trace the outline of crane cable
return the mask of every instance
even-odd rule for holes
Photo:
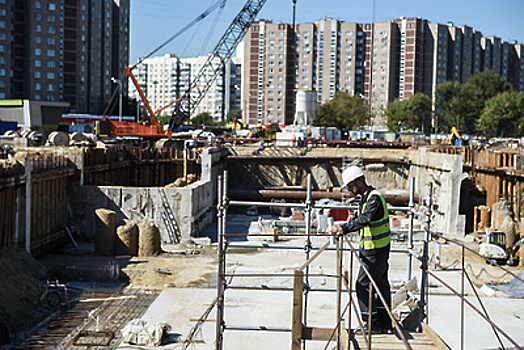
[[[176,33],[155,49],[147,55],[139,60],[139,62],[134,66],[137,66],[142,63],[145,59],[149,58],[159,51],[171,42],[190,28],[194,25],[202,20],[219,7],[222,8],[225,6],[225,0],[219,0],[211,5],[211,6],[190,22]]]
[[[206,38],[203,42],[200,53],[199,54],[200,56],[204,55],[205,48],[206,48],[209,43],[212,36],[216,28],[224,8],[226,4],[226,0],[223,0],[223,1],[213,21],[210,29]]]
[[[211,13],[219,7],[221,11],[224,7],[227,0],[219,0],[214,3],[210,5],[207,9],[194,19],[176,33],[147,55],[139,60],[134,67],[136,67],[142,63],[143,61],[152,56],[190,28],[194,25],[199,22],[205,18]],[[112,94],[108,103],[107,103],[103,113],[105,115],[114,108],[113,104],[115,103],[116,99],[119,89],[115,89]],[[125,72],[120,78],[122,81],[125,77]]]

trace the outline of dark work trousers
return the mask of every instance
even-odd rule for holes
[[[376,249],[360,249],[360,257],[364,265],[376,283],[386,302],[388,307],[391,308],[391,293],[388,278],[388,272],[389,266],[388,262],[390,249],[389,245],[385,247]],[[356,291],[362,318],[365,323],[368,323],[370,309],[369,305],[369,291],[371,286],[371,282],[361,266],[359,272],[356,285]],[[372,304],[371,308],[372,320],[371,328],[382,328],[387,329],[391,328],[391,321],[381,300],[375,292],[375,287],[373,287]]]

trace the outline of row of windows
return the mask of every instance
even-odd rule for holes
[[[47,9],[52,11],[56,10],[56,5],[52,3],[48,3],[47,5]],[[42,8],[42,5],[40,1],[36,1],[35,4],[35,8],[39,9]]]
[[[52,34],[56,33],[56,28],[53,26],[48,26],[47,29],[47,33]],[[35,28],[35,32],[42,32],[42,26],[40,25],[36,25]]]
[[[50,22],[55,22],[56,20],[56,16],[52,15],[48,15],[47,17],[47,21]],[[42,19],[42,15],[39,13],[38,12],[35,16],[36,20],[40,20]]]
[[[50,57],[55,57],[55,50],[53,49],[48,49],[47,52],[47,56]],[[42,52],[42,49],[40,48],[35,48],[35,55],[37,56],[41,56]]]
[[[46,78],[49,79],[55,79],[55,73],[51,72],[49,72],[46,74]],[[35,79],[40,79],[41,77],[41,72],[39,71],[35,71],[35,75],[34,73]]]
[[[50,45],[55,45],[56,43],[56,39],[54,38],[48,38],[47,40],[47,44]],[[35,38],[35,43],[37,44],[41,44],[42,42],[42,38],[38,36],[36,37]]]

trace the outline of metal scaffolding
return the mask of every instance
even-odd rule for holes
[[[222,350],[224,345],[224,335],[227,330],[244,331],[291,332],[292,340],[292,349],[306,348],[306,340],[324,340],[328,342],[335,341],[339,350],[349,344],[350,337],[347,331],[341,331],[342,316],[347,312],[351,315],[351,307],[357,308],[352,301],[351,278],[354,260],[359,261],[357,252],[353,247],[349,239],[336,239],[336,247],[330,247],[330,241],[321,246],[312,246],[312,216],[314,209],[357,209],[356,205],[325,205],[315,204],[312,198],[311,174],[307,180],[307,195],[304,203],[276,203],[244,201],[230,201],[227,194],[228,182],[228,174],[225,170],[218,178],[218,202],[217,206],[218,226],[217,238],[218,244],[217,309],[215,349]],[[226,268],[227,249],[231,247],[236,247],[270,249],[303,249],[305,256],[305,261],[292,275],[294,279],[293,288],[273,288],[239,287],[239,289],[254,290],[286,290],[293,291],[292,325],[290,329],[262,326],[233,326],[226,324],[224,314],[226,305],[225,294],[226,289],[235,287],[228,284],[226,279],[234,276],[251,277],[265,276],[268,274],[249,274],[227,273]],[[226,221],[228,208],[233,206],[242,207],[302,208],[305,214],[305,234],[293,234],[294,237],[304,236],[304,247],[271,244],[236,244],[228,241],[228,237],[241,235],[228,234]],[[337,326],[333,329],[317,328],[308,326],[308,314],[309,294],[319,290],[337,292]],[[336,275],[321,275],[337,279],[337,289],[311,289],[310,277],[320,275],[311,273],[309,266],[321,253],[328,250],[336,250]],[[409,214],[409,230],[406,249],[392,249],[391,253],[404,253],[407,257],[407,281],[412,279],[412,260],[414,227],[413,223],[414,217],[417,213],[414,209],[414,178],[411,183],[409,205],[405,207],[388,207],[390,211],[404,212]],[[343,271],[344,257],[345,253],[350,255],[350,277]],[[349,299],[348,305],[341,305],[344,286]],[[397,323],[393,320],[406,347],[410,348]],[[271,274],[271,277],[290,277],[290,274]],[[371,333],[367,339],[369,348],[371,341]],[[274,236],[269,234],[256,234],[256,236]],[[423,281],[427,281],[427,277],[422,276]],[[427,273],[422,269],[423,274]]]

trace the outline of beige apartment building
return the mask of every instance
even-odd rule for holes
[[[442,24],[432,23],[422,18],[401,18],[386,22],[358,24],[326,18],[313,23],[301,23],[296,25],[296,35],[289,24],[260,21],[253,23],[244,38],[242,105],[245,120],[250,123],[269,123],[293,124],[295,112],[293,100],[299,90],[315,94],[318,104],[333,99],[337,92],[344,90],[354,95],[360,95],[371,103],[373,117],[367,127],[377,130],[385,129],[384,111],[388,104],[398,98],[404,100],[416,93],[423,93],[433,98],[436,86],[445,81],[465,82],[471,75],[490,69],[508,81],[519,91],[523,91],[522,76],[524,60],[522,44],[504,42],[498,37],[484,38],[481,33],[468,26],[456,26],[452,23]]]

